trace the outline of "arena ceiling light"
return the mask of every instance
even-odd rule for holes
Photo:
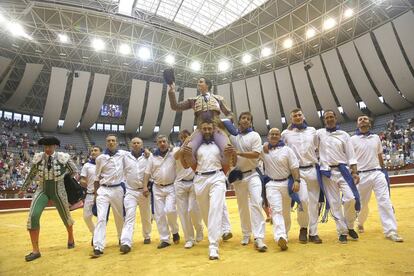
[[[328,18],[324,21],[323,25],[323,29],[325,30],[328,30],[332,28],[336,25],[336,20],[332,18]]]
[[[6,21],[6,19],[0,12],[0,23],[2,23]]]
[[[118,7],[118,13],[126,15],[131,16],[132,12],[132,8],[134,3],[134,0],[119,0]]]
[[[249,64],[252,60],[252,55],[248,53],[247,53],[245,54],[244,54],[242,58],[242,62],[245,64]]]
[[[62,33],[58,34],[59,41],[62,43],[68,43],[69,41],[69,37],[65,34]]]
[[[175,63],[175,57],[173,55],[169,54],[165,57],[165,62],[170,65],[174,65]]]
[[[290,38],[286,38],[283,42],[283,47],[286,49],[288,49],[292,47],[293,45],[293,40]]]
[[[219,60],[218,67],[218,71],[221,72],[225,72],[229,70],[230,68],[230,63],[226,60],[221,60],[220,62]]]
[[[131,52],[131,48],[128,44],[122,43],[119,47],[118,51],[119,51],[120,54],[125,55],[129,55]]]
[[[144,47],[140,47],[138,51],[138,56],[140,59],[145,61],[150,59],[151,57],[151,53],[150,48],[142,46]]]
[[[193,61],[192,63],[191,61],[190,67],[193,71],[197,72],[201,70],[201,63],[198,61]]]
[[[309,28],[306,32],[306,38],[309,39],[315,36],[316,34],[316,32],[314,28]]]
[[[266,47],[264,47],[261,51],[261,57],[267,57],[271,55],[272,54],[272,50],[270,48]]]
[[[98,38],[94,38],[92,41],[91,45],[95,50],[96,51],[100,51],[104,49],[105,49],[105,45],[104,41]]]
[[[343,14],[344,18],[351,18],[349,17],[353,16],[354,12],[353,9],[349,8],[345,10]]]
[[[17,37],[21,37],[28,38],[26,39],[32,40],[32,37],[26,33],[22,25],[17,22],[8,22],[7,25],[6,24],[8,30],[13,36]]]

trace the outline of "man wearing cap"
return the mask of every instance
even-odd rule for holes
[[[58,146],[60,146],[60,141],[55,137],[44,137],[37,142],[44,147],[44,152],[36,153],[33,158],[32,165],[30,172],[19,192],[19,197],[23,196],[25,191],[32,182],[36,175],[40,176],[39,184],[32,201],[27,226],[31,240],[33,249],[31,253],[25,256],[25,261],[33,261],[41,256],[39,248],[40,219],[41,215],[49,200],[53,201],[58,211],[61,218],[67,229],[68,235],[68,241],[67,246],[69,249],[74,248],[75,244],[73,234],[73,225],[74,221],[71,217],[67,195],[64,183],[64,177],[67,173],[74,177],[77,173],[77,169],[75,164],[70,158],[69,154],[55,151]]]
[[[126,210],[125,220],[122,231],[120,251],[125,254],[131,251],[136,217],[136,212],[137,206],[139,206],[142,228],[142,233],[144,240],[144,244],[150,244],[150,237],[152,228],[151,223],[151,219],[150,198],[143,195],[143,186],[144,172],[146,168],[150,154],[150,152],[143,148],[143,141],[138,137],[134,137],[130,143],[131,151],[126,154],[125,161],[125,168],[124,172],[126,181],[126,194],[124,200],[125,212]]]
[[[160,249],[170,246],[170,233],[172,233],[174,243],[178,244],[180,240],[177,218],[175,189],[173,184],[176,176],[176,161],[170,147],[168,139],[165,135],[158,135],[156,141],[157,145],[157,149],[149,159],[145,171],[143,183],[143,192],[145,196],[149,196],[148,183],[150,178],[154,178],[154,184],[152,188],[152,192],[154,197],[155,217],[160,238],[160,243],[157,248]]]

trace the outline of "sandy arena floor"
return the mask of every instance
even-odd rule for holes
[[[99,259],[90,259],[89,255],[92,250],[90,243],[91,237],[82,219],[82,210],[74,210],[76,248],[71,250],[66,249],[66,232],[56,210],[45,211],[41,220],[41,229],[40,242],[42,257],[30,263],[24,262],[24,257],[31,249],[29,237],[25,229],[28,212],[0,214],[0,275],[175,275],[314,275],[414,275],[414,187],[392,188],[392,199],[396,212],[400,235],[405,239],[405,243],[394,243],[384,238],[377,211],[376,200],[371,200],[369,220],[365,226],[366,232],[360,235],[360,241],[349,241],[347,245],[338,244],[333,218],[326,224],[320,224],[319,229],[323,244],[298,244],[298,227],[296,221],[296,215],[292,213],[292,227],[290,234],[289,251],[281,252],[274,241],[271,225],[266,226],[266,242],[269,248],[267,253],[259,253],[254,250],[253,245],[240,246],[241,233],[236,199],[227,199],[234,236],[231,240],[220,244],[220,261],[208,261],[208,243],[206,239],[190,250],[183,249],[184,242],[162,250],[155,249],[159,241],[155,222],[153,222],[152,244],[143,246],[140,223],[135,232],[135,244],[131,252],[125,256],[120,254],[112,215],[108,224],[106,253]]]

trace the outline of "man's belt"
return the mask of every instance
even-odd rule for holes
[[[86,194],[89,195],[93,195],[96,194],[92,192],[92,193],[87,192]]]
[[[193,179],[182,179],[179,181],[186,182],[193,182]]]
[[[279,179],[275,179],[269,178],[270,181],[280,182],[288,180],[288,178]]]
[[[366,170],[358,171],[358,173],[364,173],[376,171],[382,171],[382,169],[378,168],[373,168],[375,169],[370,169]]]
[[[135,191],[139,190],[143,190],[143,187],[139,188],[137,188],[125,187],[130,190],[135,190]]]
[[[155,183],[159,186],[165,187],[168,186],[175,184],[173,183],[165,184],[161,184]]]
[[[314,166],[314,164],[310,164],[312,165],[303,166],[299,166],[299,169],[304,169],[313,168]]]
[[[195,172],[196,175],[204,175],[202,176],[208,175],[212,175],[220,171],[224,171],[221,169],[219,170],[210,171],[204,172]]]
[[[340,165],[338,164],[336,165],[329,165],[330,168],[339,168]]]
[[[100,186],[112,188],[114,187],[118,187],[122,185],[122,183],[117,184],[110,185],[104,184],[100,184]]]

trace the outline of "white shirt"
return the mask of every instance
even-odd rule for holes
[[[294,169],[299,168],[299,162],[295,154],[292,149],[286,146],[282,146],[271,150],[267,154],[262,151],[261,155],[264,165],[265,174],[269,176],[270,178],[275,179],[281,179],[288,178],[291,174],[291,170]]]
[[[122,150],[118,150],[115,155],[111,156],[107,154],[103,153],[96,158],[96,180],[99,180],[99,184],[111,185],[115,185],[119,184],[124,181],[124,157],[129,152]]]
[[[239,134],[236,136],[229,136],[231,142],[236,149],[241,152],[255,152],[260,153],[262,150],[262,144],[260,135],[256,131],[252,131],[245,134]],[[258,158],[254,159],[250,159],[239,156],[238,155],[236,167],[243,172],[253,170],[257,167],[258,162]]]
[[[131,152],[128,152],[125,157],[125,167],[124,172],[126,180],[126,187],[132,189],[136,189],[143,188],[143,184],[144,174],[146,167],[148,163],[148,159],[147,157],[146,159],[144,155],[142,155],[137,158],[134,157]]]
[[[318,143],[316,133],[316,129],[308,126],[306,129],[298,130],[300,129],[294,128],[291,130],[287,129],[282,132],[282,138],[286,145],[290,147],[294,152],[299,161],[300,166],[307,166],[312,165],[319,162],[318,161],[316,153]]]
[[[85,163],[81,170],[81,177],[85,177],[87,181],[87,193],[93,193],[94,191],[94,182],[96,178],[96,173],[95,175],[96,169],[96,165],[88,162],[86,163]]]
[[[149,174],[156,184],[161,185],[167,185],[173,183],[176,177],[176,161],[171,151],[171,149],[165,156],[165,157],[153,155],[150,156],[148,162],[148,163],[144,173]]]
[[[213,142],[214,143],[207,144],[203,143],[201,145],[197,151],[197,166],[196,171],[199,172],[206,172],[223,169],[222,168],[221,159],[221,155],[220,150],[217,145]]]
[[[378,135],[374,134],[367,135],[369,136],[363,135],[355,135],[351,137],[351,141],[353,145],[355,153],[356,158],[358,163],[358,170],[362,171],[367,170],[373,169],[377,169],[381,168],[379,162],[378,155],[382,153],[382,148],[380,139]]]
[[[342,130],[337,130],[333,132],[329,132],[324,128],[317,130],[317,133],[319,145],[319,149],[320,161],[321,169],[326,170],[330,170],[329,166],[333,165],[337,165],[341,163],[349,165],[357,164],[352,143],[349,134]]]
[[[176,160],[176,177],[175,181],[187,180],[191,180],[193,179],[195,174],[191,167],[186,169],[183,167],[180,160]],[[180,147],[175,147],[173,150],[173,155],[179,151],[180,149]]]

